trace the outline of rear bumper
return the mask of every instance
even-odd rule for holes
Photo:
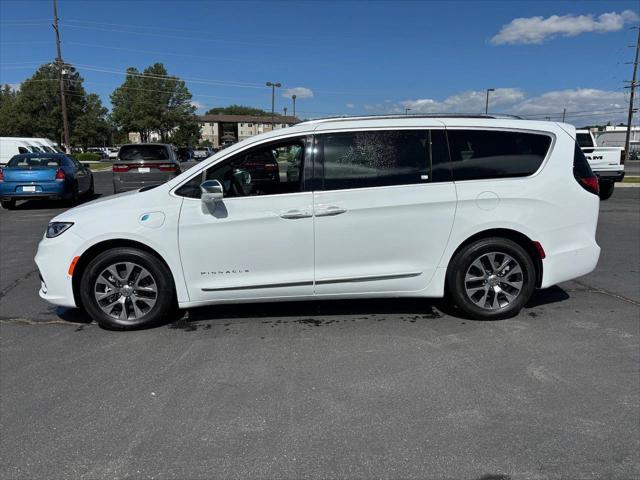
[[[28,183],[8,182],[2,182],[0,185],[0,199],[5,200],[18,199],[16,200],[57,198],[63,198],[65,195],[65,182],[45,182],[33,185]],[[37,189],[37,191],[31,192],[22,191],[22,187],[32,186]]]
[[[546,288],[557,284],[566,281],[583,276],[591,272],[596,268],[601,249],[594,241],[587,245],[562,252],[558,252],[547,256],[543,261],[543,277],[541,287]]]
[[[598,178],[600,180],[604,180],[618,182],[623,181],[625,174],[624,170],[619,170],[617,171],[595,171],[594,173]]]
[[[137,190],[146,186],[163,184],[177,176],[176,174],[172,173],[165,176],[159,176],[154,174],[152,177],[143,178],[143,174],[137,174],[129,176],[121,175],[113,175],[113,182],[114,192],[117,193],[128,191]]]

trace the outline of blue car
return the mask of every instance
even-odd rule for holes
[[[0,170],[0,202],[3,208],[10,209],[14,208],[17,200],[44,199],[64,199],[76,202],[83,195],[91,196],[94,192],[94,184],[93,175],[89,168],[71,157],[64,154],[54,153],[33,153],[16,155],[10,159],[6,166]]]

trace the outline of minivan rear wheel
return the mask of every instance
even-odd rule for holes
[[[601,200],[608,200],[612,195],[614,191],[615,183],[609,180],[599,180],[599,196]]]
[[[127,247],[106,250],[90,261],[82,276],[80,291],[82,303],[88,314],[103,328],[119,330],[129,330],[155,326],[166,320],[169,314],[175,312],[175,294],[171,273],[164,263],[149,252]]]
[[[498,319],[512,317],[520,311],[531,297],[535,289],[535,266],[530,256],[518,243],[505,238],[495,237],[478,240],[462,248],[451,262],[447,275],[447,287],[452,300],[466,314],[475,319]]]

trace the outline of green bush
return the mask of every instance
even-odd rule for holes
[[[96,153],[90,152],[86,152],[82,153],[78,153],[73,155],[73,156],[76,160],[80,162],[95,161],[100,161],[101,159],[100,155]]]

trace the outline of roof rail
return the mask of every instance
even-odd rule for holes
[[[296,124],[299,125],[314,123],[324,123],[336,121],[352,121],[374,119],[395,119],[418,118],[455,118],[498,119],[523,119],[520,116],[508,114],[473,114],[451,113],[444,113],[440,114],[408,114],[378,115],[344,116],[327,117],[309,120]]]

